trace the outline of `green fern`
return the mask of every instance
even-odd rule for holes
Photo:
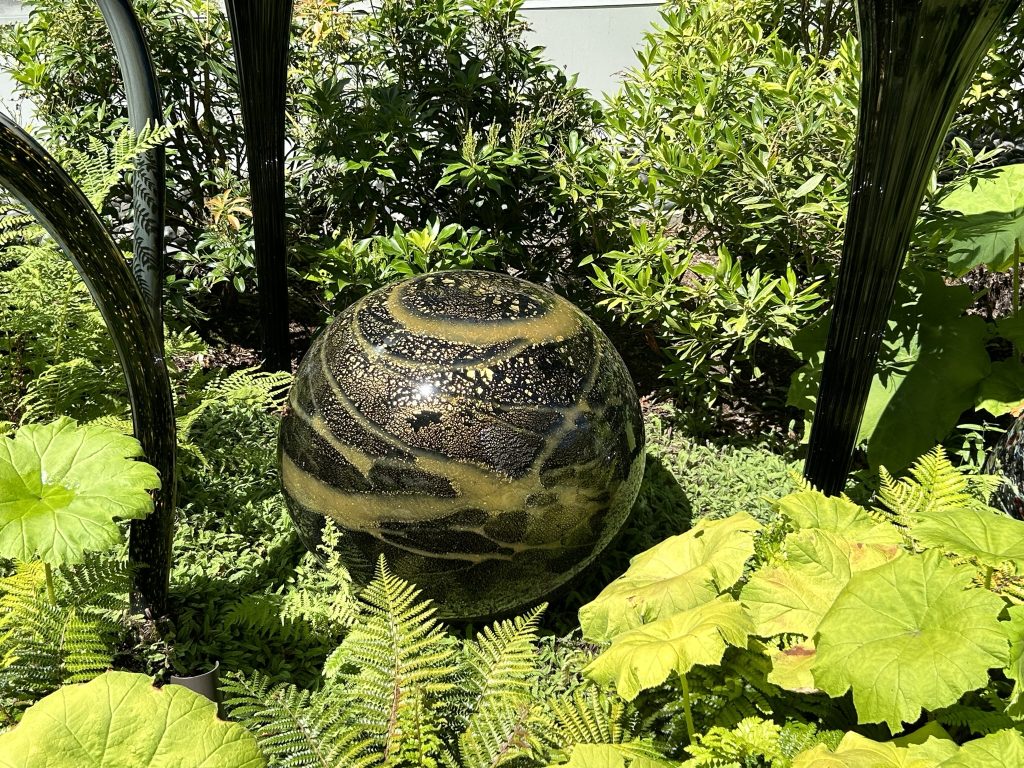
[[[465,768],[494,768],[518,756],[530,749],[528,722],[531,714],[530,688],[537,674],[536,649],[538,620],[546,606],[540,606],[523,616],[497,623],[481,631],[474,642],[468,644],[464,652],[464,665],[469,671],[465,682],[466,700],[460,708],[464,730],[459,739],[459,753]]]
[[[67,682],[85,682],[111,668],[117,643],[124,631],[129,577],[127,567],[114,561],[95,558],[79,565],[61,568],[55,576],[56,589],[52,598],[48,593],[43,565],[37,562],[19,564],[13,574],[0,580],[0,699],[8,716]]]
[[[364,725],[366,736],[374,741],[385,762],[390,761],[404,747],[403,743],[417,735],[407,730],[402,715],[421,696],[437,704],[440,716],[444,697],[454,690],[457,670],[455,645],[445,634],[434,615],[434,609],[429,602],[419,600],[419,591],[408,583],[393,575],[381,557],[374,578],[361,595],[362,619],[327,661],[323,674],[347,697],[352,719]]]
[[[100,210],[110,192],[123,176],[132,170],[137,159],[150,150],[165,143],[173,134],[173,126],[153,125],[146,126],[137,136],[129,126],[118,131],[110,144],[108,137],[90,136],[85,151],[69,146],[60,147],[55,153],[57,159],[78,184],[93,207]]]
[[[183,378],[182,385],[188,393],[178,404],[177,431],[179,449],[189,453],[205,466],[209,464],[206,454],[194,439],[193,431],[204,416],[218,409],[240,406],[250,409],[277,411],[283,407],[292,376],[286,372],[268,372],[253,368],[240,369],[225,376],[222,371],[217,371],[207,378],[201,367],[197,366]]]
[[[991,489],[991,484],[984,479],[971,478],[952,465],[942,447],[938,446],[932,451],[918,459],[910,469],[910,476],[896,480],[883,467],[880,472],[880,488],[878,492],[878,501],[881,506],[874,511],[876,515],[906,531],[910,528],[914,518],[937,514],[941,515],[965,508],[976,508],[985,506],[986,488]]]
[[[268,677],[255,673],[248,677],[238,674],[229,676],[221,686],[226,696],[224,704],[233,718],[244,724],[256,737],[260,747],[272,767],[291,768],[366,768],[380,764],[380,756],[372,752],[372,740],[360,736],[358,730],[352,726],[345,710],[345,702],[329,693],[315,694],[288,684],[272,685]]]

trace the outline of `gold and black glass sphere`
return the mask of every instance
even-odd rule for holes
[[[341,529],[341,555],[357,579],[364,581],[381,553],[396,574],[413,582],[438,603],[443,616],[466,618],[503,613],[537,600],[579,572],[606,546],[629,514],[644,470],[644,429],[635,388],[621,358],[603,332],[573,304],[542,287],[508,276],[474,270],[417,276],[379,289],[349,307],[316,339],[298,370],[281,428],[279,449],[282,485],[291,515],[305,545],[316,551],[327,517]]]

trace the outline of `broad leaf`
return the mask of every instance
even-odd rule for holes
[[[1004,563],[1011,563],[1018,573],[1024,565],[1024,522],[998,513],[981,510],[962,509],[950,514],[930,515],[913,526],[913,536],[924,546],[975,558],[983,565],[997,567]]]
[[[812,669],[816,659],[816,651],[812,644],[808,641],[793,645],[784,649],[773,650],[769,655],[772,665],[772,670],[767,677],[768,681],[786,690],[801,693],[814,693],[819,691],[814,682]]]
[[[1017,415],[1024,401],[1024,364],[1013,358],[992,363],[991,372],[980,384],[976,398],[976,407],[997,417],[1010,413]]]
[[[849,541],[869,544],[898,545],[903,541],[900,533],[893,526],[876,522],[863,508],[849,500],[841,497],[830,497],[816,491],[804,491],[785,496],[777,504],[779,511],[801,529],[817,528],[839,535]]]
[[[949,265],[954,274],[961,275],[982,264],[995,272],[1005,271],[1013,266],[1015,240],[1024,248],[1024,165],[1016,164],[999,168],[982,178],[958,185],[940,201],[940,207],[955,215],[942,218],[941,227],[951,238]]]
[[[963,744],[957,754],[942,764],[942,768],[1004,768],[1024,765],[1024,737],[1017,730],[1003,730]]]
[[[864,544],[821,529],[812,528],[787,535],[785,546],[788,561],[780,566],[762,569],[754,573],[742,590],[741,599],[750,612],[759,636],[768,637],[784,634],[797,634],[812,638],[821,620],[854,572],[872,568],[896,557],[901,551],[896,544]],[[874,535],[874,529],[883,527],[872,524],[872,528],[862,534],[866,537]]]
[[[747,560],[754,553],[752,532],[760,528],[759,524],[745,512],[721,520],[700,522],[688,532],[670,538],[633,558],[627,571],[609,585],[590,603],[580,609],[580,621],[585,638],[606,641],[621,633],[642,625],[706,603],[737,582]]]
[[[628,768],[671,768],[674,764],[658,756],[655,750],[642,744],[626,742],[618,744],[594,744],[584,743],[576,744],[572,749],[570,760],[566,763],[558,764],[564,768]]]
[[[160,481],[155,467],[132,459],[142,455],[141,447],[134,438],[101,426],[78,426],[70,419],[62,418],[48,425],[27,425],[20,428],[13,438],[0,438],[0,556],[26,561],[37,557],[52,565],[79,562],[86,551],[106,549],[120,543],[122,534],[115,520],[143,518],[152,511],[153,503],[148,491],[159,487]]]
[[[600,683],[614,682],[618,693],[626,700],[632,700],[641,691],[662,684],[673,671],[683,677],[696,665],[719,664],[727,646],[745,646],[754,627],[740,604],[728,596],[721,596],[713,601],[615,636],[610,647],[585,668],[585,675]]]
[[[822,744],[797,756],[792,763],[792,768],[940,768],[957,750],[956,744],[950,740],[938,738],[929,738],[924,743],[901,746],[891,742],[876,742],[851,731],[846,734],[834,752]]]
[[[0,736],[0,768],[83,768],[87,766],[129,768],[259,768],[265,764],[253,736],[240,725],[217,720],[215,703],[181,686],[153,687],[147,676],[123,672],[108,672],[87,683],[67,686],[33,704],[14,729]]]
[[[988,590],[971,588],[972,572],[952,565],[938,552],[932,551],[920,556],[905,556],[853,576],[820,623],[816,637],[817,659],[812,671],[817,685],[832,696],[841,696],[851,689],[860,722],[885,722],[893,733],[900,730],[903,722],[915,722],[923,708],[936,709],[955,703],[962,694],[987,684],[989,667],[1004,667],[1008,657],[1007,638],[997,618],[1005,603]]]

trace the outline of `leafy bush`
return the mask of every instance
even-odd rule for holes
[[[761,525],[744,513],[702,523],[634,558],[628,570],[579,613],[585,638],[608,644],[584,672],[589,678],[614,688],[671,737],[673,717],[681,724],[679,738],[700,766],[703,758],[745,749],[773,765],[789,765],[793,754],[780,755],[781,728],[762,725],[764,719],[809,728],[851,730],[876,738],[913,730],[923,710],[950,731],[930,727],[949,758],[964,739],[1012,729],[1019,714],[1019,648],[1006,640],[1019,634],[1023,523],[995,512],[978,498],[986,487],[955,470],[939,450],[918,461],[910,477],[897,481],[885,474],[875,507],[867,510],[845,499],[802,490],[777,502],[782,518],[759,548],[754,542]],[[822,746],[794,759],[793,766],[812,765],[810,755],[825,757]],[[845,752],[859,736],[847,736],[836,750]],[[928,733],[902,743],[924,742]],[[852,711],[844,702],[852,689]],[[963,755],[976,749],[968,740]],[[869,725],[884,722],[887,731]],[[839,739],[826,736],[833,748]]]
[[[594,143],[600,114],[594,101],[524,43],[517,3],[506,0],[450,0],[410,3],[386,0],[365,13],[353,5],[309,0],[297,3],[292,37],[289,116],[289,229],[298,271],[369,288],[419,265],[406,254],[373,248],[373,259],[360,254],[360,238],[415,238],[420,231],[458,226],[461,235],[447,244],[458,266],[514,269],[543,282],[600,245],[605,214],[589,202],[593,194],[573,181],[601,160]],[[171,304],[195,317],[224,309],[218,302],[252,283],[251,225],[241,132],[228,25],[219,6],[200,0],[144,0],[134,5],[149,39],[172,133],[168,143],[168,217],[177,272],[171,283]],[[55,142],[81,147],[110,123],[121,125],[127,110],[112,47],[94,2],[31,0],[32,18],[0,37],[0,47],[23,94],[37,105],[43,129]],[[125,208],[130,190],[124,183],[116,189],[107,210],[112,214]]]
[[[437,221],[483,232],[502,246],[496,262],[540,279],[554,273],[570,259],[582,256],[600,234],[583,219],[585,208],[566,182],[580,164],[594,163],[593,134],[599,114],[593,101],[523,42],[524,22],[517,16],[518,4],[507,0],[447,0],[419,3],[381,0],[366,17],[347,16],[332,40],[331,58],[313,55],[304,60],[297,99],[301,129],[298,142],[303,184],[319,217],[343,235],[389,234],[395,224],[408,232]],[[336,11],[321,23],[336,23]]]

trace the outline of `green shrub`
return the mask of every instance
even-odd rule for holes
[[[561,275],[585,254],[602,248],[608,213],[592,203],[595,193],[576,179],[590,178],[602,158],[594,142],[601,115],[595,102],[525,43],[517,3],[510,0],[449,0],[413,3],[385,0],[367,14],[346,4],[309,0],[296,4],[291,51],[289,118],[289,231],[294,265],[301,275],[342,275],[349,284],[371,287],[420,265],[407,254],[375,249],[371,260],[353,252],[362,238],[412,237],[424,228],[458,226],[470,242],[454,239],[449,250],[456,265],[514,270],[540,281]],[[134,5],[147,34],[173,134],[168,142],[168,225],[176,231],[170,242],[176,273],[170,284],[171,305],[192,315],[222,311],[225,300],[252,283],[252,236],[242,137],[228,25],[219,5],[200,0],[142,0]],[[43,131],[55,142],[81,147],[111,123],[126,119],[126,104],[112,46],[95,3],[88,0],[30,0],[31,18],[2,35],[0,48],[22,93],[37,105]],[[112,214],[125,209],[131,190],[121,183],[106,208]],[[494,242],[495,248],[476,249],[472,242]]]
[[[593,281],[603,305],[627,321],[647,325],[672,363],[668,374],[673,387],[690,406],[705,407],[730,390],[735,381],[759,377],[761,352],[770,347],[787,347],[789,337],[815,315],[829,289],[816,281],[830,275],[839,253],[856,116],[857,76],[855,44],[850,36],[832,53],[818,56],[786,42],[779,33],[754,21],[771,17],[775,4],[758,0],[736,2],[677,0],[663,9],[661,25],[648,35],[637,63],[605,110],[609,131],[608,196],[619,195],[620,205],[633,211],[630,246],[595,257]]]

